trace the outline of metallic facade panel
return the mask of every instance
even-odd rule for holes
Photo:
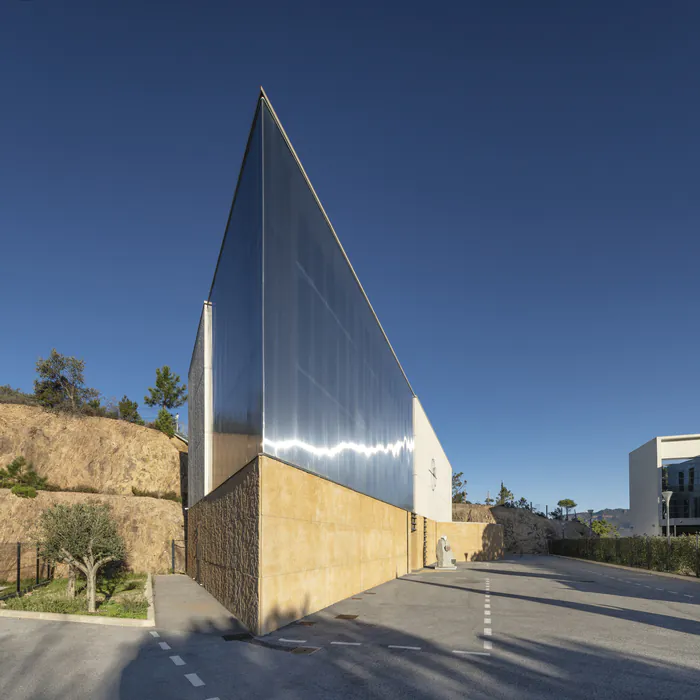
[[[264,452],[366,494],[409,510],[413,509],[413,460],[412,391],[336,238],[278,124],[263,102],[264,252],[263,334],[264,340]]]
[[[188,375],[188,479],[187,506],[191,507],[204,496],[204,445],[205,441],[204,414],[204,314],[201,316],[194,349]]]
[[[250,136],[209,299],[212,305],[213,403],[212,474],[211,488],[214,489],[253,459],[261,450],[262,428],[262,128],[259,109]]]

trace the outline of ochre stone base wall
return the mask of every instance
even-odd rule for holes
[[[415,532],[411,532],[411,513],[265,456],[258,457],[189,510],[188,533],[188,572],[255,634],[265,634],[341,600],[435,562],[437,537],[446,534],[458,561],[498,558],[502,550],[502,527],[483,523],[438,523],[417,515]]]
[[[497,559],[503,557],[503,527],[499,524],[463,522],[437,523],[437,536],[446,535],[455,559],[459,561],[485,561]]]
[[[200,583],[244,624],[251,630],[257,629],[259,613],[259,526],[260,478],[259,463],[257,458],[237,472],[217,489],[194,505],[188,512],[188,554],[187,573]]]
[[[267,457],[261,457],[261,490],[260,633],[266,633],[345,598],[407,573],[407,512],[400,509]]]

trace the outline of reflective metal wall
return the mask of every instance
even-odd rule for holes
[[[188,375],[188,430],[189,434],[188,451],[188,477],[187,506],[191,507],[204,496],[204,314],[201,316],[194,349]]]
[[[263,452],[410,511],[413,507],[412,464],[413,435],[412,418],[412,392],[300,168],[273,117],[263,102],[264,250],[264,429]]]
[[[212,305],[213,403],[212,476],[211,489],[215,488],[260,453],[262,434],[262,136],[261,113],[258,109],[239,180],[209,300]]]

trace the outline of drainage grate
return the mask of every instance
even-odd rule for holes
[[[306,655],[313,654],[321,648],[319,647],[297,647],[291,650],[291,654],[302,654]]]
[[[336,619],[347,620],[353,620],[355,619],[359,616],[357,615],[342,614],[336,616]]]
[[[253,635],[249,633],[240,633],[238,634],[231,634],[223,635],[222,638],[226,641],[245,641],[253,639]]]

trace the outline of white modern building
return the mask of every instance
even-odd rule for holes
[[[629,471],[630,517],[634,535],[661,535],[666,533],[666,511],[661,493],[668,490],[673,493],[670,503],[670,525],[672,533],[682,534],[700,531],[700,434],[655,437],[629,454]]]

